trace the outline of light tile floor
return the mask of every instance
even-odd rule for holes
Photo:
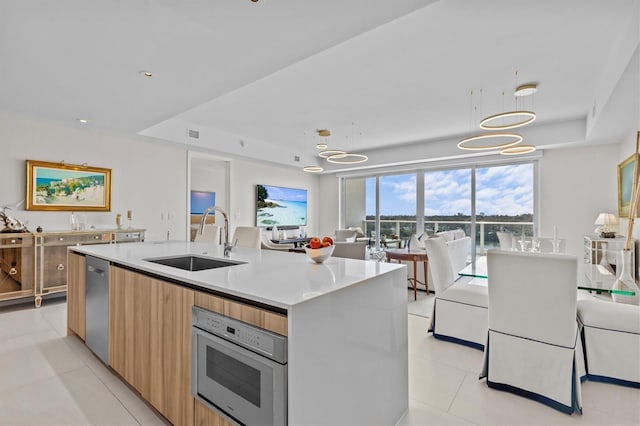
[[[0,425],[165,425],[164,421],[106,367],[75,337],[66,337],[66,302],[62,301],[44,301],[41,308],[35,309],[30,305],[0,308]],[[421,292],[416,303],[410,295],[409,336],[409,411],[399,424],[407,425],[640,425],[640,390],[600,383],[586,382],[582,384],[583,402],[583,415],[565,415],[535,402],[507,393],[488,389],[485,382],[478,380],[482,351],[434,339],[426,333],[433,297]]]

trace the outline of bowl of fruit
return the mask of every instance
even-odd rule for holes
[[[328,259],[332,254],[335,247],[333,243],[333,238],[326,236],[321,239],[318,237],[312,237],[309,241],[305,246],[305,251],[307,256],[312,260],[317,263],[321,263]]]

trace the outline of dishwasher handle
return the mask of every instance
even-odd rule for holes
[[[95,268],[94,266],[88,265],[87,267],[87,271],[90,272],[103,276],[105,275],[105,271],[103,269]]]

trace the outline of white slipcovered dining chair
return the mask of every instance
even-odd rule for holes
[[[640,388],[640,306],[619,303],[591,298],[583,298],[577,302],[578,318],[582,326],[582,339],[586,369],[586,380],[610,382],[633,387]]]
[[[213,224],[205,224],[201,234],[198,229],[195,235],[194,242],[211,242],[216,244],[220,244],[220,226]]]
[[[230,242],[233,246],[256,248],[261,248],[261,230],[257,227],[239,226],[235,228],[233,237]]]
[[[432,287],[435,291],[435,298],[429,331],[437,338],[467,345],[479,349],[483,349],[487,334],[488,295],[486,286],[469,284],[469,277],[458,278],[454,273],[448,248],[442,236],[426,239],[425,244],[428,258]]]
[[[536,400],[568,414],[581,411],[580,372],[583,367],[581,342],[579,336],[576,315],[577,281],[577,257],[569,255],[490,250],[487,257],[489,284],[489,327],[484,356],[482,377],[486,377],[489,387],[510,392]]]
[[[514,247],[512,245],[513,243],[513,235],[511,232],[501,231],[496,232],[499,242],[501,251],[502,250],[510,250]]]
[[[350,258],[355,259],[359,259],[363,260],[367,258],[367,246],[366,242],[334,242],[334,250],[332,254],[333,257]]]

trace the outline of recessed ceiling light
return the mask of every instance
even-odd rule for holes
[[[145,70],[141,70],[140,72],[139,70],[139,74],[145,77],[152,77],[153,75],[153,73],[149,71]]]
[[[80,118],[78,118],[77,121],[83,124],[87,124],[88,122],[88,120]]]

